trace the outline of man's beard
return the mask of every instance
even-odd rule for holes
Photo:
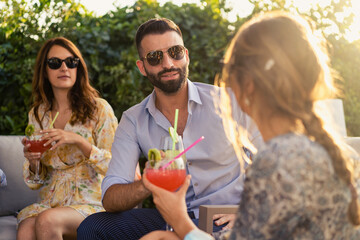
[[[177,92],[183,85],[186,80],[188,76],[188,66],[186,65],[181,68],[176,68],[166,69],[162,71],[155,75],[148,72],[146,68],[145,67],[145,71],[149,80],[152,84],[153,86],[158,88],[165,93],[170,94]],[[173,80],[165,81],[161,81],[161,75],[162,75],[168,72],[178,72],[179,74],[179,78]]]

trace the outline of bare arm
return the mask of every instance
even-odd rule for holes
[[[115,184],[108,188],[103,198],[102,202],[104,207],[106,211],[111,212],[116,212],[128,210],[133,208],[152,193],[146,189],[143,184],[141,180],[140,181],[136,181],[132,183],[126,184]]]

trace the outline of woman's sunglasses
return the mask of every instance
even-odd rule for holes
[[[158,50],[147,53],[145,57],[141,58],[141,60],[142,60],[146,59],[149,64],[153,66],[160,64],[163,59],[164,55],[163,57],[164,52],[167,52],[170,57],[176,60],[179,60],[183,58],[185,54],[185,47],[180,45],[176,45],[171,47],[165,51]]]
[[[48,65],[50,69],[59,69],[61,66],[63,61],[65,63],[67,67],[72,69],[77,67],[80,59],[75,57],[69,57],[63,60],[55,57],[52,58],[48,59],[47,60],[47,65]]]

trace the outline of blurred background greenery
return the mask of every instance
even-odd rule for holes
[[[98,16],[88,10],[77,1],[63,0],[0,0],[0,135],[22,135],[27,123],[27,115],[31,102],[31,83],[36,54],[46,39],[57,36],[64,36],[74,42],[82,53],[87,64],[92,84],[112,106],[118,119],[120,119],[122,112],[140,101],[151,92],[152,88],[146,79],[139,72],[135,64],[137,54],[134,42],[134,36],[138,26],[143,22],[154,17],[168,17],[179,25],[183,32],[185,44],[190,53],[190,80],[213,83],[214,77],[221,69],[221,60],[227,45],[237,29],[248,19],[256,13],[274,10],[286,10],[307,15],[315,21],[319,29],[323,31],[331,46],[330,52],[333,66],[344,80],[338,83],[342,86],[346,124],[349,136],[360,136],[360,100],[359,92],[360,40],[350,42],[345,36],[353,20],[353,14],[345,14],[351,6],[351,0],[331,0],[327,6],[319,6],[304,13],[289,0],[275,0],[271,1],[249,0],[254,6],[252,13],[246,17],[239,17],[232,23],[223,15],[230,11],[226,4],[226,0],[199,0],[200,4],[188,3],[177,5],[170,2],[160,5],[156,0],[138,0],[132,6],[118,7],[104,15]],[[328,31],[329,26],[335,27],[338,31]]]

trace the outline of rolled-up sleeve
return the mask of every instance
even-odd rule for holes
[[[109,187],[115,184],[125,184],[133,182],[135,177],[136,168],[141,151],[137,142],[135,128],[134,123],[128,115],[124,112],[117,129],[115,135],[114,141],[112,147],[112,158],[110,162],[108,170],[104,179],[102,183],[102,199]]]
[[[105,100],[101,100],[99,106],[98,111],[98,120],[95,128],[93,132],[94,136],[95,144],[93,144],[89,159],[87,160],[90,164],[95,170],[97,172],[103,175],[105,175],[108,168],[111,157],[111,148],[114,138],[115,133],[117,126],[117,120],[111,107]]]

